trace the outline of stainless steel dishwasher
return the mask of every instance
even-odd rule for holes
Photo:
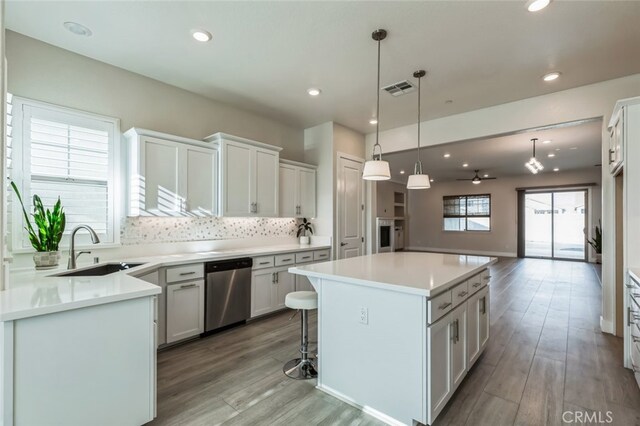
[[[237,259],[205,263],[206,286],[205,291],[205,333],[233,324],[243,322],[251,316],[251,268],[253,263],[251,258],[241,258]]]

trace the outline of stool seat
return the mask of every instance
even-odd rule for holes
[[[285,304],[288,308],[306,310],[317,309],[318,307],[317,293],[313,291],[297,291],[288,293],[285,298]]]

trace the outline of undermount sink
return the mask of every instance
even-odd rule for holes
[[[122,262],[118,263],[109,263],[101,265],[80,270],[72,270],[50,276],[60,277],[77,276],[102,276],[133,268],[145,264],[143,263],[127,263]]]

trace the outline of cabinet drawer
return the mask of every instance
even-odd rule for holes
[[[463,302],[468,298],[469,294],[468,281],[466,281],[459,285],[458,285],[452,289],[452,301],[453,307],[457,306]]]
[[[188,280],[192,280],[202,278],[204,277],[204,266],[201,262],[196,264],[193,264],[182,266],[167,268],[166,271],[166,282],[170,283]]]
[[[473,294],[479,290],[486,285],[487,281],[483,280],[483,273],[479,273],[468,280],[468,284],[469,294]]]
[[[315,261],[324,260],[328,260],[329,258],[330,250],[329,249],[325,250],[313,251],[313,260]]]
[[[485,269],[485,270],[481,272],[481,277],[483,284],[484,285],[488,285],[489,282],[491,277],[489,269]]]
[[[314,260],[314,257],[313,252],[309,251],[310,252],[306,252],[296,253],[295,258],[295,262],[296,264],[310,262]]]
[[[258,269],[269,268],[274,266],[274,256],[260,256],[262,257],[257,257],[253,259],[253,270]]]
[[[452,291],[450,290],[427,301],[427,307],[428,323],[433,323],[447,313],[452,310]]]
[[[294,264],[295,260],[295,255],[294,253],[290,253],[288,254],[284,254],[275,256],[275,266],[282,266],[287,265]]]

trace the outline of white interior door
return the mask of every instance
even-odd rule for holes
[[[338,160],[337,205],[337,242],[339,246],[337,251],[339,259],[360,256],[364,254],[364,211],[363,188],[362,172],[364,160],[339,155]]]

